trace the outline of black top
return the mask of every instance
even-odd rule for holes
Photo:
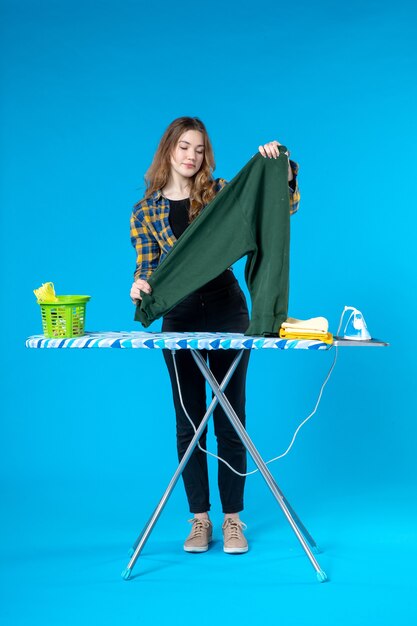
[[[189,197],[181,200],[169,200],[170,209],[169,214],[169,223],[176,239],[179,239],[189,225],[189,210],[190,204]],[[231,269],[227,269],[218,276],[201,287],[195,292],[200,293],[205,293],[223,288],[231,285],[237,281]]]
[[[189,198],[178,200],[169,200],[170,209],[169,214],[169,222],[172,230],[177,240],[181,236],[188,226],[189,224],[189,209],[190,203]]]

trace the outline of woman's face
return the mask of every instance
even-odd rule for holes
[[[203,135],[200,131],[192,130],[188,130],[180,136],[176,146],[173,151],[171,157],[171,167],[179,174],[184,177],[192,177],[198,172],[202,164],[204,157],[204,139]]]

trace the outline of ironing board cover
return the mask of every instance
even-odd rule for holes
[[[170,350],[197,349],[215,350],[224,349],[294,349],[327,350],[331,345],[315,340],[294,340],[282,339],[278,337],[246,336],[242,333],[198,332],[171,332],[157,333],[141,331],[129,332],[117,331],[109,332],[88,332],[83,337],[69,338],[47,338],[43,335],[36,335],[29,337],[26,341],[26,347],[31,348],[128,348],[161,349],[165,348]]]

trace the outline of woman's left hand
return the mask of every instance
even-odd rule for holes
[[[259,146],[259,151],[263,157],[275,158],[279,158],[279,150],[278,146],[283,145],[275,140]],[[292,169],[289,162],[288,167],[288,181],[291,181],[293,178],[293,174]],[[286,153],[289,158],[290,152],[288,148]]]

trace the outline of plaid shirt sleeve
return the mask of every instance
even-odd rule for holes
[[[132,213],[130,221],[130,234],[132,244],[136,251],[136,268],[134,274],[134,280],[141,279],[148,280],[152,273],[156,268],[158,264],[160,255],[160,248],[157,241],[150,231],[146,224],[145,215],[141,207]]]
[[[289,162],[293,173],[293,180],[289,181],[290,203],[290,213],[291,215],[297,212],[299,207],[300,198],[300,194],[297,177],[299,169],[299,165],[294,160],[293,162],[290,158]]]
[[[221,178],[216,178],[218,179],[215,179],[216,186],[215,187],[216,193],[220,192],[228,183],[229,182],[225,179]]]

